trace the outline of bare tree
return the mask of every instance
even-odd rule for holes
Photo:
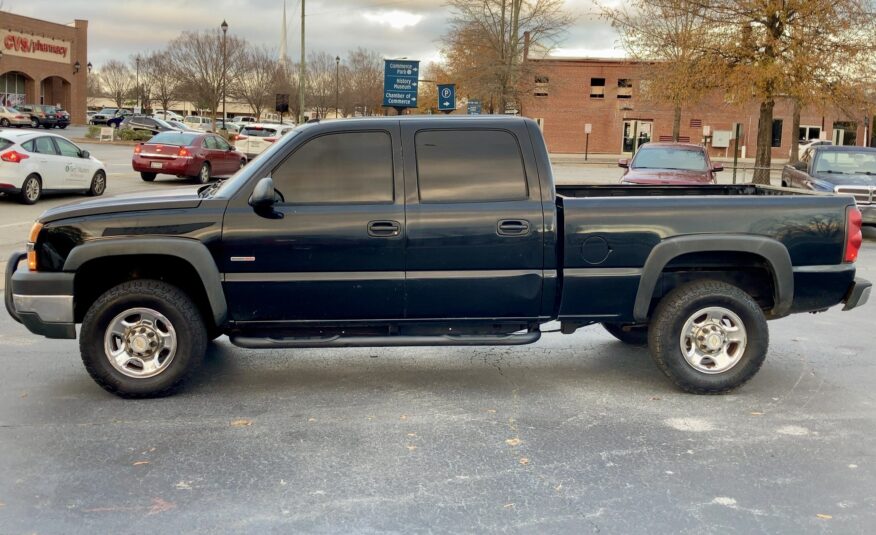
[[[349,53],[344,63],[347,69],[345,86],[350,95],[347,97],[348,103],[345,107],[346,113],[356,113],[357,110],[364,115],[373,115],[380,110],[383,100],[383,58],[375,51],[359,47]]]
[[[326,52],[311,52],[308,59],[306,75],[307,80],[308,104],[315,110],[319,117],[324,118],[330,109],[334,107],[336,86],[336,65],[335,58]]]
[[[455,79],[465,84],[475,96],[497,98],[502,113],[511,104],[519,105],[521,94],[534,84],[533,74],[523,59],[525,35],[529,36],[530,42],[548,50],[555,45],[574,19],[564,10],[564,0],[447,0],[453,15],[450,32],[443,37],[443,52]]]
[[[180,99],[182,86],[180,73],[176,69],[169,52],[165,50],[153,53],[148,56],[147,61],[149,67],[153,97],[160,105],[163,110],[168,111],[173,103]]]
[[[114,101],[117,108],[122,108],[129,97],[134,86],[134,78],[131,72],[123,62],[116,60],[109,60],[104,64],[99,73],[100,85],[106,96]]]
[[[241,56],[240,74],[233,85],[229,89],[229,94],[246,102],[250,107],[254,115],[259,118],[266,107],[270,105],[278,80],[279,68],[276,51],[266,47],[248,46]]]
[[[196,32],[184,32],[169,45],[168,52],[176,69],[187,81],[183,89],[196,104],[210,110],[214,125],[223,94],[223,82],[229,87],[236,83],[240,74],[241,59],[246,41],[233,36],[228,36],[225,57],[223,61],[223,36],[220,29]]]

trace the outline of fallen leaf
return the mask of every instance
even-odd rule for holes
[[[146,460],[141,460],[133,463],[133,466],[145,465],[150,463],[150,461]]]
[[[152,504],[149,508],[147,515],[151,515],[160,513],[168,511],[176,508],[175,503],[169,502],[162,499],[162,498],[157,497],[152,499]]]
[[[27,392],[22,392],[20,396],[20,398],[27,398],[28,394]]]
[[[816,513],[816,517],[820,519],[824,519],[825,520],[834,518],[831,516],[833,515],[823,514],[819,514],[821,513],[817,514]]]
[[[524,457],[519,460],[519,463],[522,465],[528,465],[530,461],[529,460],[529,459]]]
[[[753,416],[761,416],[765,413],[761,412],[755,411],[750,413]]]
[[[400,418],[400,420],[406,420],[407,418],[407,416],[405,415],[401,415]]]
[[[316,418],[310,418],[309,417],[308,422],[315,422],[317,421]]]
[[[409,451],[413,451],[417,449],[417,446],[415,445],[407,445],[407,449],[409,449]]]
[[[514,447],[514,446],[518,446],[521,442],[520,438],[515,437],[515,438],[508,439],[505,441],[507,445]]]
[[[234,420],[230,423],[231,427],[238,428],[244,427],[252,425],[252,421],[248,419],[236,419],[238,420]]]
[[[496,409],[486,409],[485,412],[490,413],[495,413],[497,412]]]
[[[512,508],[514,505],[514,503],[508,503],[503,506],[503,508]]]
[[[660,400],[662,399],[658,396],[654,396],[650,398],[653,401]]]
[[[416,433],[407,433],[407,436],[410,437],[415,437],[417,436]]]
[[[175,486],[176,489],[181,490],[192,490],[192,488],[190,482],[183,481],[179,481]]]

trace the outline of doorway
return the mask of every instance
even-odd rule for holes
[[[856,145],[857,124],[854,122],[840,122],[838,121],[833,123],[833,133],[832,140],[834,145],[843,146],[852,146]]]
[[[653,124],[653,120],[644,120],[628,119],[623,121],[622,140],[622,153],[627,154],[634,154],[638,148],[643,144],[651,141],[652,136]]]

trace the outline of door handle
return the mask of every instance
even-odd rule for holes
[[[382,220],[378,221],[373,221],[369,222],[367,227],[368,235],[372,237],[392,237],[399,236],[401,230],[401,226],[399,222],[390,220]]]
[[[530,223],[525,220],[499,220],[497,227],[497,233],[501,236],[524,236],[530,234]]]

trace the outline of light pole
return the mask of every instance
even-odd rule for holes
[[[141,108],[141,99],[139,79],[140,58],[139,54],[135,57],[136,71],[136,93],[137,109]],[[140,109],[141,114],[143,109]]]
[[[336,91],[335,114],[335,118],[338,118],[339,102],[339,67],[340,57],[336,55]]]
[[[227,81],[227,36],[228,24],[224,19],[220,27],[223,33],[222,53],[223,55],[222,71],[222,95],[223,129],[227,129],[225,124],[227,120],[226,105]],[[214,129],[215,131],[215,124]]]

